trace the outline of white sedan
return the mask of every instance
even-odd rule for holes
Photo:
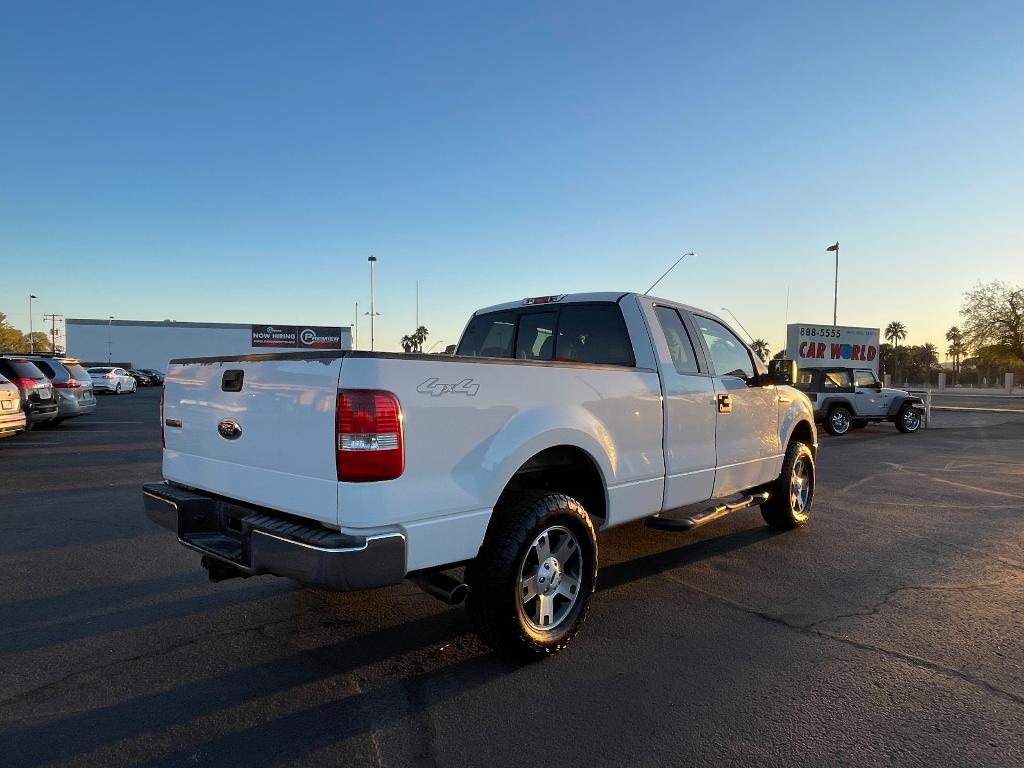
[[[137,384],[135,380],[125,369],[117,367],[94,367],[88,369],[93,385],[94,391],[103,391],[118,394],[125,392],[136,392]]]

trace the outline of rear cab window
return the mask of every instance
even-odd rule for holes
[[[511,311],[505,311],[476,316],[471,319],[460,342],[457,355],[505,358],[512,356],[515,328],[518,313]]]
[[[633,367],[635,363],[632,347],[621,310],[617,304],[604,302],[591,304],[571,304],[539,311],[531,307],[520,310],[506,310],[473,316],[455,352],[460,356],[506,358]]]
[[[520,315],[516,337],[516,359],[525,360],[553,360],[555,326],[557,322],[557,312],[541,312]]]

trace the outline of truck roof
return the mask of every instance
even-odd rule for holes
[[[479,309],[475,312],[473,316],[497,311],[521,308],[529,303],[543,304],[548,302],[562,305],[570,303],[593,302],[610,302],[615,303],[630,295],[639,295],[634,292],[623,292],[597,292],[566,294],[551,294],[547,296],[535,297],[529,297],[515,301],[498,304]],[[650,296],[649,298],[656,302],[681,307],[688,311],[695,311],[710,314],[704,310],[700,310],[677,301]],[[549,301],[537,301],[543,299]]]

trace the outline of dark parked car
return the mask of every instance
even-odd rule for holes
[[[138,386],[142,387],[154,385],[154,383],[149,376],[142,372],[134,369],[127,369],[126,373],[134,379]]]
[[[154,385],[162,386],[164,382],[164,373],[151,369],[139,369],[139,371],[148,377]]]
[[[79,416],[93,414],[97,405],[90,374],[82,367],[77,359],[44,355],[27,355],[26,357],[50,379],[58,399],[58,416],[54,423]]]
[[[0,373],[19,389],[23,410],[26,416],[28,430],[38,424],[50,422],[58,418],[58,404],[53,385],[43,372],[24,355],[7,355],[0,358]]]

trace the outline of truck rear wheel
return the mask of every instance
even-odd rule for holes
[[[495,515],[478,557],[467,567],[466,579],[470,589],[467,608],[475,629],[483,641],[498,652],[522,661],[534,660],[562,650],[577,633],[585,620],[590,597],[596,585],[597,561],[596,535],[588,514],[578,501],[563,494],[546,491],[517,493],[502,502]]]
[[[850,411],[846,406],[836,405],[830,409],[823,423],[825,429],[830,435],[839,436],[846,434],[850,430],[852,422],[852,415]]]
[[[769,489],[770,495],[767,501],[760,505],[761,512],[765,521],[770,527],[778,529],[790,529],[802,526],[809,518],[809,512],[813,500],[815,481],[814,457],[809,447],[801,442],[793,441],[788,446],[780,475]]]

